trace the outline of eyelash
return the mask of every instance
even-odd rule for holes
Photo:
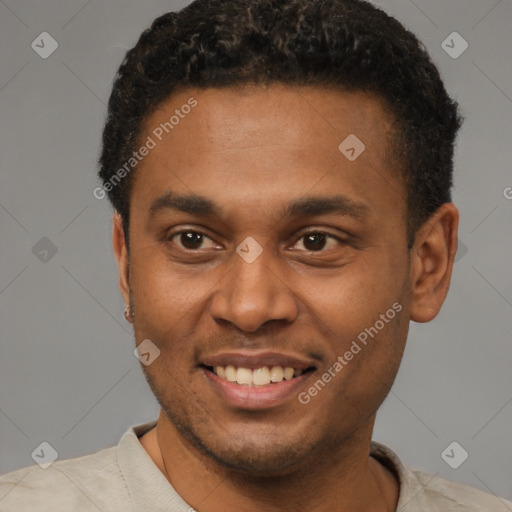
[[[301,240],[310,235],[315,235],[320,234],[325,235],[327,239],[333,239],[341,245],[347,245],[347,241],[346,241],[339,237],[328,232],[320,230],[313,230],[304,232],[297,238],[295,243]],[[213,239],[207,234],[203,232],[196,229],[184,229],[171,233],[166,237],[166,241],[172,243],[172,239],[177,236],[181,235],[185,233],[193,233],[207,238],[213,241]],[[195,252],[199,252],[200,249],[189,249],[182,247],[180,247],[181,250],[192,253]],[[326,252],[324,248],[320,250],[316,251],[305,251],[312,253],[319,253]]]

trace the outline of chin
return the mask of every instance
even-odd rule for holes
[[[289,439],[285,444],[267,439],[261,443],[257,443],[250,439],[241,436],[240,440],[233,442],[233,438],[224,443],[203,441],[197,438],[194,443],[206,455],[212,458],[218,463],[228,469],[247,475],[266,477],[274,476],[282,476],[295,471],[310,454],[310,450],[302,442],[292,443]]]
[[[274,424],[266,427],[249,429],[242,426],[235,432],[229,432],[221,427],[218,423],[210,421],[200,422],[194,422],[179,418],[171,411],[165,409],[167,416],[179,433],[204,455],[212,459],[225,468],[242,474],[265,477],[285,475],[294,472],[314,451],[312,444],[307,442],[303,436],[293,435],[287,430],[286,436]],[[286,437],[286,442],[282,441]]]

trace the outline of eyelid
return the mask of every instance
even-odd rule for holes
[[[171,228],[166,229],[164,235],[166,239],[170,238],[178,234],[192,232],[205,236],[211,239],[214,239],[208,234],[206,229],[199,227],[188,226],[178,225],[180,226],[175,226]]]

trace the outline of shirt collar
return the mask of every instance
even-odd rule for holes
[[[138,438],[151,429],[156,425],[156,420],[129,429],[123,436],[118,445],[117,452],[118,462],[132,500],[134,512],[190,512],[191,508],[178,494],[155,464],[141,444]]]

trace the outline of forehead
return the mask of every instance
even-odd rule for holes
[[[268,208],[291,196],[297,199],[311,191],[315,195],[338,192],[362,201],[373,190],[381,198],[367,197],[370,201],[381,201],[386,195],[395,194],[393,208],[397,209],[397,198],[403,195],[403,188],[389,154],[391,119],[379,98],[360,92],[344,92],[336,89],[275,85],[265,87],[252,85],[237,88],[211,89],[184,89],[172,95],[145,121],[140,138],[141,143],[151,137],[155,146],[137,167],[134,192],[148,200],[168,190],[191,193],[207,197],[214,193],[218,199],[237,200],[241,204]]]
[[[218,149],[227,148],[251,135],[253,145],[268,143],[273,138],[276,145],[283,144],[304,148],[318,144],[328,133],[338,139],[347,131],[364,136],[377,133],[381,138],[389,132],[391,121],[389,113],[385,112],[383,100],[373,95],[361,92],[347,92],[340,89],[273,84],[267,86],[250,84],[234,87],[201,89],[189,88],[174,93],[158,107],[156,111],[146,119],[142,131],[150,133],[171,119],[169,114],[175,113],[172,130],[169,134],[177,141],[186,137],[189,146],[204,144],[206,136]],[[183,124],[194,130],[195,137],[191,139]],[[193,101],[198,104],[190,110],[187,105]],[[384,143],[373,150],[386,148]],[[304,128],[310,133],[304,138]]]

